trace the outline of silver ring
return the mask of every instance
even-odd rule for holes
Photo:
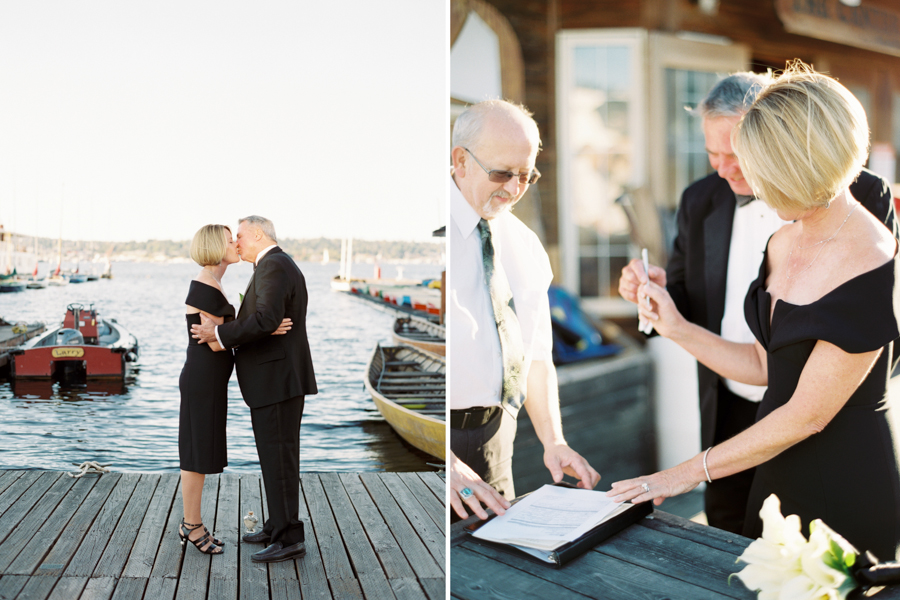
[[[642,490],[646,493],[649,493],[650,491],[650,487],[648,483],[645,482],[641,484],[641,486]]]
[[[474,495],[473,491],[470,488],[466,487],[458,492],[460,496],[463,500],[467,500],[468,499]]]

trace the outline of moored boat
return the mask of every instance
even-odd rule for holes
[[[444,326],[413,316],[396,318],[393,327],[393,337],[397,343],[409,345],[426,351],[445,356],[446,344],[446,334]]]
[[[32,339],[10,352],[10,377],[14,379],[51,379],[65,381],[81,381],[87,379],[123,379],[137,360],[139,352],[137,339],[115,320],[100,318],[93,305],[86,309],[83,305],[74,303],[68,305],[63,322],[58,326],[49,328],[45,333]]]
[[[27,282],[14,279],[7,279],[7,280],[0,282],[0,293],[4,293],[19,292],[25,291],[27,284]]]
[[[365,385],[382,416],[401,437],[415,447],[442,460],[446,460],[445,448],[446,432],[446,408],[445,361],[443,357],[406,345],[384,346],[378,344],[369,362]]]

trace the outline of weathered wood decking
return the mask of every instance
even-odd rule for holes
[[[300,515],[306,524],[306,557],[270,565],[251,563],[250,555],[264,546],[240,542],[243,515],[253,509],[262,524],[265,513],[264,491],[259,474],[227,474],[207,476],[203,499],[205,524],[225,543],[225,554],[211,557],[180,545],[177,528],[183,513],[179,477],[175,474],[103,474],[74,479],[61,472],[0,470],[0,600],[239,599],[436,599],[445,597],[445,481],[436,473],[302,473]]]

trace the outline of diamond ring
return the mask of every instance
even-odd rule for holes
[[[466,500],[473,496],[474,494],[472,490],[470,488],[466,487],[458,492],[462,499]]]
[[[648,483],[645,482],[641,484],[641,486],[642,490],[646,493],[649,493],[650,491],[650,487]]]

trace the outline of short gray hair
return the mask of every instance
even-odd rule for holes
[[[250,216],[239,219],[239,224],[246,222],[257,227],[269,238],[277,244],[277,240],[274,225],[272,221],[263,217],[256,215],[252,215]]]
[[[733,117],[740,116],[747,112],[761,91],[767,87],[773,80],[771,74],[762,74],[750,72],[738,72],[725,77],[717,82],[695,109],[689,112],[694,115],[704,118]]]
[[[539,134],[537,124],[533,118],[533,113],[523,105],[503,100],[493,99],[471,105],[462,112],[457,118],[454,125],[452,137],[452,147],[473,148],[477,146],[484,126],[486,116],[495,111],[501,111],[507,114],[514,114],[518,113],[533,124],[537,144],[540,144]]]

